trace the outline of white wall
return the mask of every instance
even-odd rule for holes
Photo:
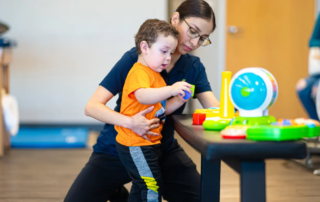
[[[161,0],[56,0],[52,1],[38,0],[0,0],[0,20],[10,25],[11,29],[5,36],[17,41],[18,45],[13,51],[14,59],[11,68],[11,93],[18,98],[22,123],[96,123],[93,119],[84,116],[84,106],[97,87],[99,83],[123,54],[127,50],[134,46],[134,35],[144,20],[151,18],[167,19],[167,0]],[[115,98],[107,105],[113,108],[115,104]]]

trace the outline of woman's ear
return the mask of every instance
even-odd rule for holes
[[[145,54],[147,54],[148,48],[148,43],[146,41],[142,41],[140,44],[140,48],[142,53]]]
[[[179,12],[174,12],[171,19],[171,24],[173,25],[177,25],[179,22],[180,16]]]

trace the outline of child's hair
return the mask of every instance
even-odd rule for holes
[[[176,39],[180,38],[179,37],[179,33],[175,28],[174,26],[165,21],[157,19],[148,19],[141,25],[139,29],[137,34],[135,36],[135,42],[137,53],[140,54],[142,53],[140,48],[140,44],[143,40],[147,42],[149,47],[151,47],[153,43],[155,43],[159,35],[162,34],[166,37],[170,35],[171,36]]]

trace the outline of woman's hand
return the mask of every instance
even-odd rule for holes
[[[147,140],[150,141],[152,141],[146,135],[159,136],[159,134],[149,131],[150,130],[156,128],[158,128],[160,124],[159,123],[160,120],[158,118],[154,118],[149,120],[144,116],[149,113],[153,110],[154,107],[152,106],[138,113],[131,117],[132,119],[132,123],[130,129],[135,133]]]

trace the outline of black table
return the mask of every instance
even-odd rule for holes
[[[201,202],[216,202],[220,201],[220,182],[221,160],[223,161],[240,175],[241,202],[266,202],[265,159],[302,159],[306,157],[306,144],[302,141],[270,142],[258,142],[247,140],[240,140],[224,139],[221,137],[219,132],[203,130],[202,125],[192,125],[192,115],[173,115],[174,125],[176,131],[183,139],[195,149],[201,153]]]

